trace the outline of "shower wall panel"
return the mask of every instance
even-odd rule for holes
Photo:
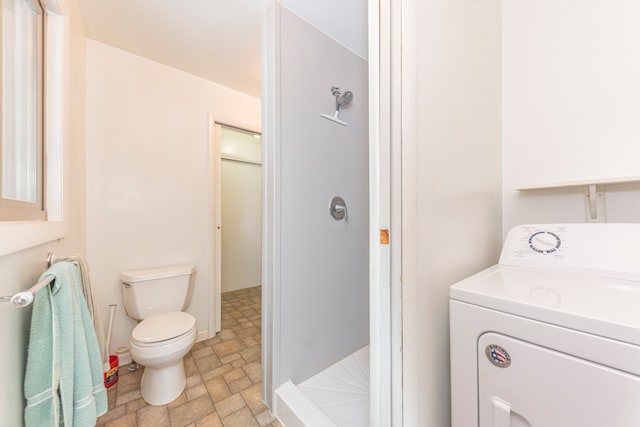
[[[279,343],[275,344],[279,353],[279,378],[274,378],[275,387],[287,380],[299,383],[366,345],[369,341],[368,242],[369,213],[368,180],[368,66],[365,60],[285,8],[281,8],[280,23],[279,96],[280,204],[280,241],[279,326]],[[352,105],[340,110],[340,119],[346,122],[344,126],[321,117],[320,113],[333,114],[335,99],[331,93],[332,85],[354,93]],[[341,196],[346,202],[348,215],[346,220],[337,221],[329,215],[329,203],[334,196]]]

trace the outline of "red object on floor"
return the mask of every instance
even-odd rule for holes
[[[119,377],[118,372],[118,367],[119,363],[118,356],[114,355],[109,355],[109,364],[110,366],[108,371],[104,373],[104,383],[106,388],[109,388],[118,382]]]

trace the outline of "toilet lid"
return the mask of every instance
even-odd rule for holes
[[[140,343],[151,343],[165,341],[183,335],[192,329],[195,325],[195,318],[190,314],[183,312],[171,312],[153,316],[143,320],[132,330],[132,339]]]

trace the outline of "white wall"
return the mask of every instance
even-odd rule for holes
[[[261,162],[261,146],[260,139],[246,133],[223,127],[221,133],[222,173],[222,292],[231,291],[261,285],[261,260],[262,195],[262,168],[259,164],[226,159],[227,154],[234,159],[242,159],[254,162]]]
[[[84,188],[85,184],[84,169],[84,156],[85,146],[84,135],[85,117],[84,113],[85,75],[85,36],[84,30],[76,1],[64,1],[65,26],[68,35],[65,41],[68,56],[64,61],[68,68],[64,92],[64,127],[63,135],[64,189],[63,193],[64,205],[64,217],[70,229],[67,236],[57,241],[24,250],[13,254],[0,257],[0,295],[10,295],[30,287],[46,269],[46,259],[49,251],[61,256],[84,252]],[[3,302],[0,307],[0,346],[3,350],[0,356],[0,364],[3,368],[3,378],[0,390],[0,410],[2,426],[23,426],[23,383],[27,352],[28,334],[31,312],[31,308],[19,309]]]
[[[265,100],[277,110],[268,112],[273,120],[263,135],[266,144],[276,152],[277,177],[275,181],[276,201],[276,221],[275,240],[266,246],[275,249],[274,262],[277,278],[268,285],[274,289],[274,352],[276,356],[273,383],[274,388],[289,379],[299,383],[368,343],[368,117],[367,62],[285,8],[281,8],[280,23],[273,30],[277,35],[274,60],[276,85],[273,99]],[[319,117],[321,113],[331,113],[335,103],[329,89],[334,85],[354,93],[353,105],[342,111],[341,118],[348,123],[346,127]],[[348,221],[335,221],[329,214],[329,200],[338,195],[345,199],[348,209]],[[269,178],[274,171],[272,162],[265,166]],[[267,199],[267,208],[274,205]]]
[[[594,0],[579,2],[545,0],[533,3],[517,0],[503,3],[503,107],[504,233],[519,223],[583,222],[587,220],[583,187],[561,188],[521,192],[513,191],[517,187],[563,181],[596,179],[640,175],[640,145],[636,142],[640,136],[640,104],[636,101],[640,96],[640,54],[634,45],[640,34],[637,23],[640,12],[640,4],[621,0],[604,3]],[[640,212],[638,206],[639,184],[599,186],[605,193],[607,222],[640,222]]]
[[[308,22],[361,57],[367,60],[368,54],[367,17],[367,0],[352,0],[348,1],[336,0],[327,0],[320,2],[316,2],[305,0],[280,0],[282,5]]]
[[[260,129],[260,104],[259,100],[197,77],[92,40],[87,40],[87,252],[98,297],[106,304],[118,304],[111,349],[127,343],[135,321],[127,317],[123,309],[119,273],[127,270],[183,263],[195,263],[198,269],[192,301],[187,310],[196,317],[199,332],[208,329],[211,284],[207,248],[209,219],[207,215],[208,186],[208,112],[212,113],[216,120],[252,129]]]
[[[501,2],[497,0],[479,2],[472,0],[418,0],[403,3],[403,79],[403,245],[404,373],[404,426],[450,426],[449,336],[448,295],[451,284],[496,262],[501,244]]]
[[[550,183],[640,176],[640,146],[637,142],[640,137],[640,79],[640,54],[636,42],[640,37],[640,4],[626,0],[598,1],[543,0],[534,2],[522,0],[510,0],[503,4],[503,130],[508,182],[516,187],[537,186]]]

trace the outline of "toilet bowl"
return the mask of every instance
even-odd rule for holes
[[[123,287],[123,300],[128,316],[140,321],[131,334],[129,345],[132,359],[145,367],[141,382],[142,397],[148,404],[157,406],[167,404],[179,397],[186,385],[183,357],[191,350],[196,338],[196,320],[191,314],[181,311],[185,309],[190,299],[193,286],[193,277],[196,269],[194,264],[174,266],[124,272],[120,276]]]
[[[141,382],[141,391],[143,399],[148,403],[155,406],[164,405],[176,399],[183,392],[186,382],[183,359],[195,343],[196,335],[196,324],[195,319],[192,315],[182,312],[172,312],[149,317],[138,324],[133,330],[130,341],[130,352],[134,360],[145,367]]]

